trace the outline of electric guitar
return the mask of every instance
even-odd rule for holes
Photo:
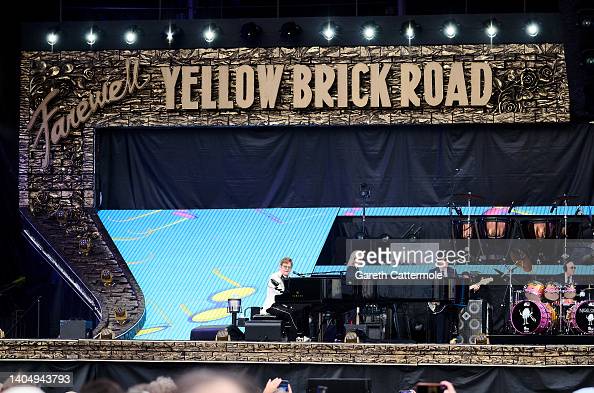
[[[490,283],[494,280],[492,277],[487,277],[482,279],[478,282],[469,286],[469,290],[475,291],[475,292],[479,290],[481,285],[486,285]],[[428,307],[431,312],[435,314],[437,314],[443,311],[447,305],[448,304],[444,305],[437,311],[436,310],[440,304],[439,302],[428,302]]]

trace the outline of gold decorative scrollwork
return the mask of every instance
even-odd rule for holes
[[[494,105],[489,105],[495,113],[518,113],[527,111],[528,103],[533,103],[538,97],[540,106],[555,105],[554,98],[545,99],[550,96],[549,92],[556,87],[557,81],[556,79],[558,64],[555,60],[552,65],[548,64],[536,69],[525,69],[520,71],[512,69],[495,76],[494,77]]]

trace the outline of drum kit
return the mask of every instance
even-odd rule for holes
[[[510,312],[510,325],[515,333],[524,335],[535,334],[571,334],[594,335],[594,301],[590,298],[594,288],[589,286],[578,295],[574,284],[561,285],[555,282],[548,282],[544,284],[538,281],[532,281],[525,285],[523,291],[516,291],[516,297]],[[519,299],[523,294],[524,300]]]
[[[569,334],[594,335],[594,287],[588,287],[578,293],[574,284],[563,285],[553,281],[544,283],[537,281],[532,281],[525,285],[523,290],[513,292],[512,273],[519,267],[526,272],[531,272],[533,268],[532,259],[523,251],[511,247],[505,257],[512,258],[505,274],[509,279],[508,287],[509,327],[515,334],[525,335],[538,334],[546,335],[555,334]],[[468,240],[468,249],[470,249],[470,239],[507,239],[518,238],[542,240],[549,239],[564,239],[560,263],[567,260],[567,238],[579,238],[579,226],[569,222],[567,212],[568,201],[576,199],[576,196],[565,194],[555,199],[551,208],[551,214],[560,206],[564,206],[563,217],[548,217],[530,218],[519,220],[512,217],[513,207],[494,208],[494,215],[472,218],[470,214],[471,202],[485,199],[471,192],[466,194],[455,194],[454,197],[463,198],[469,213],[464,217],[461,210],[454,203],[450,204],[450,212],[454,211],[460,217],[452,220],[452,235],[453,239]],[[541,263],[540,258],[535,258],[536,263]]]

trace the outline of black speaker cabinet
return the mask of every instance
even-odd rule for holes
[[[86,339],[86,327],[87,321],[83,320],[60,320],[60,330],[59,339]]]
[[[282,320],[254,320],[252,321],[246,321],[245,326],[245,337],[246,341],[271,342],[278,342],[282,341]]]
[[[476,344],[476,339],[478,335],[485,332],[484,328],[486,321],[487,303],[483,300],[469,300],[468,305],[459,312],[459,323],[458,327],[459,334],[463,339],[462,343],[467,344]]]

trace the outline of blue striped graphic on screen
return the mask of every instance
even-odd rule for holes
[[[147,318],[144,328],[137,337],[144,339],[188,339],[191,329],[200,325],[225,325],[231,322],[226,310],[226,298],[242,297],[242,307],[259,306],[263,303],[268,275],[277,269],[279,260],[286,255],[292,257],[297,271],[312,272],[339,208],[305,208],[300,209],[239,209],[209,210],[101,211],[99,215],[110,235],[138,281],[146,298]]]

